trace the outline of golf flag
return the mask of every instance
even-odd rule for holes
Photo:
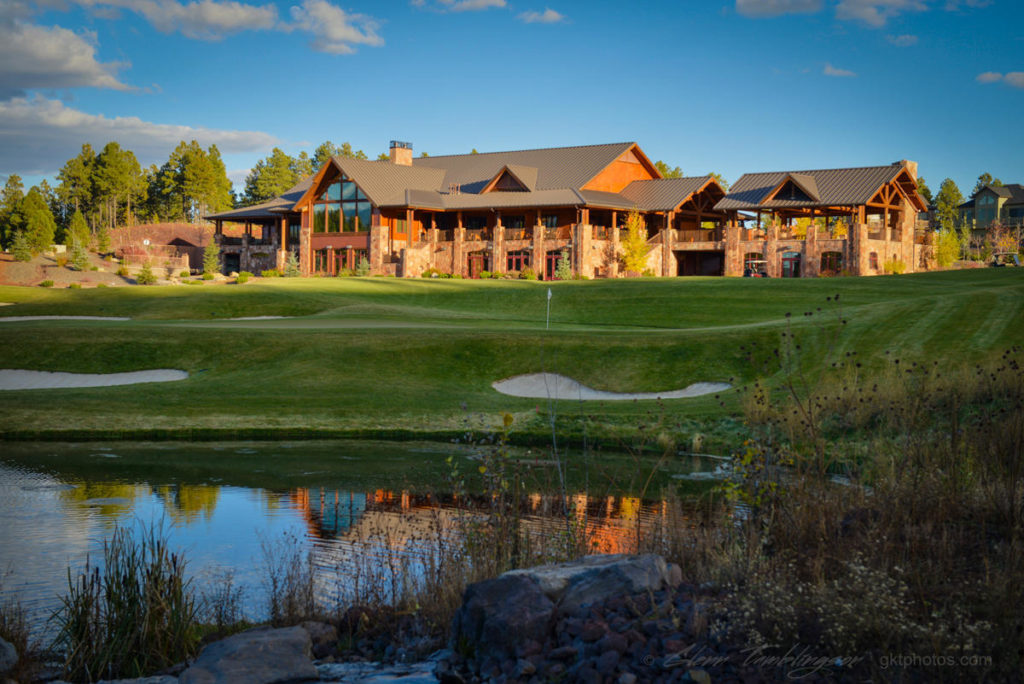
[[[547,293],[547,298],[549,301],[552,297],[552,292],[550,288],[548,288]]]

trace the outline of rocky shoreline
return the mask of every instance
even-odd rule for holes
[[[132,680],[111,680],[120,684],[193,684],[307,682],[339,682],[426,684],[466,684],[474,682],[584,682],[590,684],[653,682],[747,683],[769,681],[837,682],[863,680],[862,663],[823,659],[799,650],[782,651],[728,643],[711,637],[713,589],[684,583],[679,568],[654,555],[589,556],[579,561],[508,572],[499,577],[469,586],[452,625],[449,643],[424,660],[391,663],[371,662],[359,653],[377,652],[388,638],[391,658],[413,659],[427,647],[440,645],[425,639],[416,644],[394,645],[398,635],[384,635],[373,643],[363,641],[340,651],[337,627],[314,621],[286,628],[259,627],[208,644],[193,661],[154,676]],[[18,660],[5,643],[0,645],[0,675]]]

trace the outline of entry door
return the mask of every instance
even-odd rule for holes
[[[481,252],[476,253],[472,253],[468,255],[468,269],[470,278],[479,278],[482,271],[487,270],[487,258],[485,254]]]
[[[224,273],[227,274],[240,271],[240,255],[236,253],[229,253],[224,255]]]
[[[796,278],[800,277],[800,254],[795,252],[785,252],[782,257],[782,277],[791,277]]]
[[[561,254],[561,250],[549,251],[546,255],[546,261],[545,280],[551,280],[555,279],[555,273],[558,267],[558,265],[562,257]]]

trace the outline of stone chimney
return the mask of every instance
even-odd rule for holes
[[[918,166],[917,162],[910,161],[903,159],[900,163],[905,166],[912,177],[917,181],[918,175]]]
[[[391,162],[398,165],[412,166],[412,143],[393,140],[390,143],[390,158]]]

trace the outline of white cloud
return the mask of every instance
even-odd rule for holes
[[[836,8],[836,18],[843,20],[850,19],[862,22],[873,27],[880,27],[885,25],[889,19],[902,13],[916,11],[924,11],[928,9],[926,3],[922,0],[840,0]]]
[[[348,13],[325,0],[303,0],[302,6],[290,8],[295,28],[309,32],[313,37],[311,44],[315,50],[332,54],[350,54],[355,52],[355,45],[381,46],[385,43],[378,33],[379,23],[374,19],[364,15]]]
[[[822,6],[821,0],[736,0],[736,9],[738,13],[748,17],[772,17],[785,14],[812,13],[819,11]]]
[[[493,8],[503,8],[507,6],[506,0],[436,0],[435,8],[445,11],[452,12],[475,11],[485,10]],[[413,5],[421,7],[426,6],[425,0],[413,0]]]
[[[144,166],[163,161],[181,140],[198,140],[204,147],[215,143],[223,154],[267,150],[280,142],[274,136],[258,131],[226,130],[148,122],[136,117],[109,117],[91,114],[68,107],[62,102],[37,96],[30,99],[21,97],[0,103],[0,138],[5,142],[0,148],[0,165],[6,172],[27,175],[52,174],[69,158],[78,153],[82,144],[88,142],[98,149],[111,140],[116,140],[124,147],[133,151]]]
[[[888,35],[887,38],[888,42],[898,47],[908,47],[916,45],[918,42],[918,36],[909,34],[904,34],[900,35]]]
[[[158,30],[164,33],[178,32],[190,38],[206,40],[218,40],[229,34],[250,30],[265,30],[274,28],[278,20],[277,7],[271,4],[256,6],[233,1],[202,0],[186,3],[168,0],[72,0],[80,5],[102,13],[114,8],[127,9],[142,15]]]
[[[980,74],[976,77],[976,81],[983,84],[988,84],[1002,82],[1016,88],[1024,88],[1024,72],[1009,72],[1005,74],[998,72],[985,72]]]
[[[826,63],[823,72],[824,75],[834,77],[855,77],[856,73],[852,71],[833,67],[830,63]]]
[[[565,20],[565,16],[558,12],[547,7],[544,12],[528,11],[524,12],[519,15],[519,19],[527,23],[558,23]]]
[[[81,35],[57,26],[47,27],[11,19],[0,22],[0,99],[21,95],[31,88],[67,88],[84,86],[125,90],[131,89],[117,78],[116,73],[127,64],[120,63],[101,63],[97,61],[94,44],[95,36],[91,34]]]

